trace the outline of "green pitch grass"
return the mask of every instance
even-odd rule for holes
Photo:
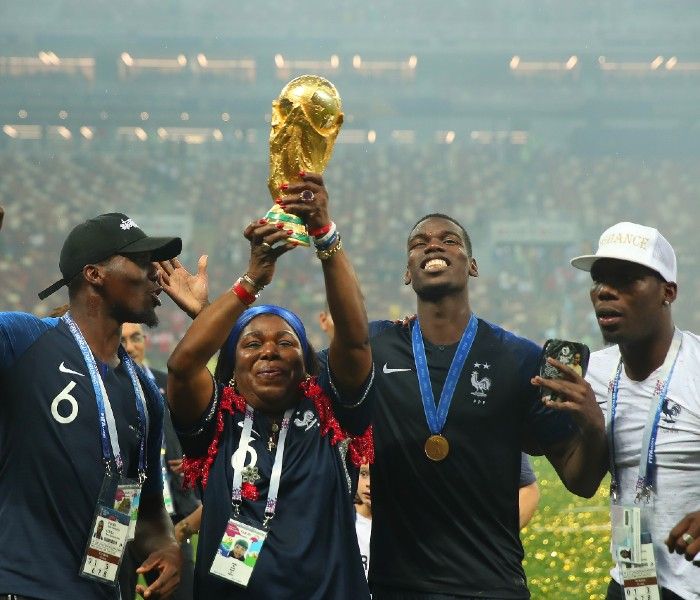
[[[566,490],[548,461],[542,457],[532,458],[541,493],[541,498],[537,512],[528,525],[521,533],[525,554],[524,566],[533,600],[604,600],[612,564],[609,549],[610,534],[608,490],[610,478],[606,478],[594,498],[587,500],[574,496]]]

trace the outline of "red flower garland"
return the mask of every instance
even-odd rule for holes
[[[374,446],[371,426],[360,436],[353,436],[343,430],[333,412],[330,398],[318,383],[317,378],[311,377],[300,384],[300,389],[313,403],[318,413],[321,437],[330,433],[329,441],[333,446],[349,437],[348,454],[353,464],[359,468],[363,463],[374,463]],[[183,461],[184,487],[192,487],[199,481],[206,488],[211,467],[218,453],[220,440],[224,427],[224,410],[232,415],[236,412],[245,413],[246,400],[227,385],[223,390],[216,414],[216,422],[214,435],[205,457],[185,457]],[[251,500],[258,500],[258,491],[255,485],[250,483],[242,483],[242,497]]]

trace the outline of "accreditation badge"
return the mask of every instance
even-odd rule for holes
[[[653,546],[650,535],[645,534],[642,538],[639,562],[634,564],[626,562],[618,562],[623,583],[624,593],[625,600],[660,600],[660,595],[659,591]]]
[[[639,563],[641,560],[641,511],[639,506],[623,505],[617,505],[613,504],[611,507],[612,543],[612,549],[613,559],[618,563],[623,561],[629,563]]]
[[[127,541],[130,517],[108,506],[98,505],[94,518],[79,574],[83,577],[112,585],[116,585],[117,576]]]
[[[163,495],[164,505],[169,515],[172,516],[175,514],[175,510],[174,505],[168,470],[166,466],[165,453],[165,448],[162,446],[160,459],[163,484]]]
[[[237,519],[231,518],[228,522],[226,529],[216,553],[210,571],[215,576],[243,587],[247,587],[267,535],[266,531]]]
[[[122,478],[115,491],[113,508],[123,514],[126,514],[129,518],[129,528],[127,540],[130,541],[134,539],[140,501],[141,491],[141,484],[136,481]]]

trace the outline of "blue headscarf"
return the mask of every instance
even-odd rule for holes
[[[264,314],[273,314],[278,316],[285,320],[292,328],[299,339],[305,360],[306,360],[309,345],[304,325],[298,316],[292,312],[282,307],[275,305],[260,305],[248,309],[243,312],[234,325],[225,344],[226,352],[232,357],[235,353],[235,348],[242,331],[255,317]]]

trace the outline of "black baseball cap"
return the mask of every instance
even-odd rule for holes
[[[182,242],[180,237],[148,237],[131,218],[121,213],[106,213],[88,220],[76,226],[68,235],[63,245],[60,255],[59,268],[64,277],[39,293],[38,297],[42,300],[55,292],[79,274],[86,265],[101,262],[117,254],[128,254],[150,252],[153,261],[168,260],[178,255],[182,249]]]

